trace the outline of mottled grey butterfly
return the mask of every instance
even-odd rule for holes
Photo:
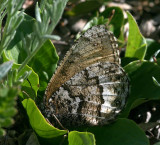
[[[50,121],[55,124],[57,124],[53,116],[53,115],[65,126],[97,125],[104,125],[115,118],[125,105],[126,99],[129,93],[129,82],[128,78],[126,74],[120,65],[120,60],[118,46],[117,41],[113,34],[109,30],[108,32],[103,24],[99,26],[94,26],[86,31],[75,43],[67,53],[60,65],[51,79],[46,90],[45,95],[45,101],[46,107],[44,111],[47,118],[52,118]]]

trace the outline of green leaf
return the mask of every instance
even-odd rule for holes
[[[36,20],[41,23],[42,20],[41,19],[40,10],[38,5],[38,1],[36,4],[35,11]]]
[[[32,59],[29,64],[33,69],[39,76],[40,80],[40,90],[42,91],[46,89],[47,83],[52,76],[56,68],[58,60],[58,56],[56,52],[56,50],[54,46],[50,40],[47,40],[43,45],[38,52]],[[6,58],[9,60],[13,60],[17,63],[22,63],[23,58],[19,58],[19,57],[27,55],[25,52],[18,50],[21,48],[15,48],[14,46],[13,50],[11,49],[4,53],[8,56],[10,56]],[[17,44],[16,47],[18,46],[19,47],[21,45]],[[14,53],[11,52],[14,51]],[[37,83],[36,85],[38,85]]]
[[[59,21],[62,16],[64,9],[68,1],[69,0],[60,0],[56,1],[51,1],[51,3],[49,7],[47,9],[47,4],[46,7],[47,12],[48,11],[50,19],[51,17],[52,22],[51,26],[48,30],[47,32],[49,32],[46,34],[51,34],[53,31],[55,27]]]
[[[16,34],[14,38],[11,42],[6,51],[5,52],[6,55],[9,60],[13,60],[15,63],[19,63],[19,64],[23,62],[27,56],[28,51],[29,47],[27,43],[25,47],[23,46],[22,45],[22,37],[24,40],[24,38],[32,32],[33,32],[33,25],[35,21],[35,19],[33,19],[33,18],[29,16],[24,13],[24,19],[22,23],[20,25],[16,31]]]
[[[25,0],[18,0],[16,1],[8,1],[8,2],[5,9],[3,11],[5,15],[1,17],[3,18],[2,19],[7,15],[6,19],[5,20],[5,25],[3,27],[3,34],[1,38],[0,47],[0,57],[3,51],[4,50],[5,50],[13,39],[16,33],[16,30],[17,28],[23,20],[24,16],[22,13],[23,12],[17,11],[21,8],[24,1]],[[0,14],[3,15],[3,13]],[[0,23],[2,23],[1,21]]]
[[[27,145],[40,145],[37,137],[35,133],[33,132],[30,136],[26,144]]]
[[[12,118],[17,112],[16,108],[15,107],[16,103],[16,99],[15,99],[19,91],[16,87],[8,88],[10,87],[1,87],[0,90],[0,136],[4,135],[5,134],[5,130],[1,129],[4,127],[9,127],[14,122]]]
[[[93,1],[88,1],[82,2],[76,5],[71,10],[66,12],[67,15],[73,16],[82,15],[86,15],[87,13],[91,13],[92,11],[96,11],[100,8],[101,4],[96,0],[91,0]]]
[[[95,139],[93,134],[88,132],[81,132],[75,131],[71,131],[69,134],[68,138],[69,144],[70,145],[95,145]]]
[[[160,145],[160,142],[158,142],[153,145]]]
[[[54,40],[61,40],[61,37],[57,35],[44,35],[43,38]]]
[[[121,59],[121,66],[124,67],[130,63],[139,59],[135,58],[124,57],[122,58]]]
[[[105,126],[101,126],[89,127],[87,128],[87,132],[91,132],[95,135],[96,143],[98,145],[134,145],[149,145],[149,143],[148,139],[145,134],[139,127],[136,123],[131,120],[127,119],[123,119],[121,118],[116,121],[109,124]]]
[[[29,63],[29,66],[31,66],[35,72],[39,75],[40,81],[40,90],[43,91],[44,91],[47,85],[47,83],[52,76],[54,72],[57,65],[58,57],[54,46],[50,40],[47,40],[42,46],[38,52],[32,59]],[[35,20],[31,17],[25,14],[25,18],[18,29],[16,34],[15,37],[11,43],[9,47],[5,52],[6,56],[7,56],[8,60],[12,60],[16,63],[20,63],[19,64],[23,63],[23,62],[29,53],[28,50],[29,52],[28,48],[25,49],[22,45],[22,36],[25,37],[31,33]],[[27,43],[26,46],[28,46],[29,47]],[[30,37],[32,37],[31,35]]]
[[[5,131],[4,130],[0,128],[0,137],[5,135]]]
[[[82,32],[84,32],[88,29],[94,26],[100,25],[103,24],[105,25],[108,20],[109,19],[104,19],[104,17],[102,16],[100,17],[95,17],[89,21],[87,23],[84,27]],[[76,35],[76,39],[78,39],[82,34],[83,33],[79,33]]]
[[[102,16],[100,17],[95,17],[92,19],[84,26],[83,31],[85,31],[90,28],[97,25],[106,24],[106,22],[109,20],[103,18],[105,17]]]
[[[144,61],[135,61],[131,63],[124,67],[125,71],[128,73],[130,80],[131,91],[127,101],[127,104],[125,109],[121,116],[127,116],[130,110],[136,106],[140,104],[149,100],[155,100],[160,99],[160,90],[159,86],[155,85],[155,83],[152,78],[152,77],[156,78],[157,81],[160,82],[160,76],[159,74],[160,70],[160,66],[157,64],[152,62]]]
[[[13,62],[11,61],[7,61],[9,62],[6,62],[0,65],[0,80],[6,75],[11,68],[13,64]]]
[[[147,45],[147,50],[145,58],[146,60],[150,60],[153,59],[153,55],[154,56],[158,58],[160,58],[160,43],[159,43],[152,39],[146,39]]]
[[[52,76],[56,68],[58,59],[58,54],[57,56],[56,50],[54,46],[50,40],[49,40],[47,41],[46,41],[39,51],[33,58],[30,62],[29,64],[39,76],[40,80],[40,90],[45,90],[45,89],[47,85],[47,83]]]
[[[110,7],[106,9],[101,15],[105,17],[105,18],[109,18],[111,15],[113,10],[114,10],[114,14],[109,24],[113,25],[113,29],[112,27],[113,30],[112,30],[114,34],[117,38],[120,36],[122,29],[122,27],[124,23],[124,17],[122,9],[118,7]]]
[[[18,74],[17,78],[21,78],[22,80],[19,80],[23,82],[21,85],[22,86],[21,91],[23,91],[26,93],[21,93],[21,96],[23,96],[23,98],[28,98],[28,96],[29,96],[34,99],[37,95],[37,92],[39,88],[39,79],[38,75],[34,72],[32,68],[26,65]],[[9,59],[6,54],[6,52],[4,52],[2,56],[3,56],[3,61],[8,61]],[[14,63],[12,69],[18,69],[21,65],[19,64]],[[26,79],[26,72],[31,72],[31,73],[27,79],[28,80],[23,80],[25,79]],[[13,79],[15,79],[14,77]],[[26,95],[27,93],[27,97]]]
[[[24,107],[26,110],[27,114],[29,118],[30,123],[32,127],[39,136],[45,138],[50,138],[57,137],[63,135],[67,133],[67,130],[60,130],[56,128],[47,122],[43,116],[40,111],[37,107],[35,103],[32,99],[25,99],[22,103]]]
[[[30,98],[35,99],[37,95],[37,92],[39,88],[39,79],[38,75],[34,72],[32,68],[28,66],[25,66],[18,74],[17,78],[21,78],[23,80],[20,80],[21,82],[20,81],[21,85],[21,91],[20,96],[24,97],[23,98],[23,99],[25,98],[32,97]],[[13,69],[17,69],[22,65],[18,64],[13,64],[12,69],[15,70]],[[8,61],[8,59],[5,54],[4,52],[3,54],[3,59],[4,63],[6,61]],[[31,73],[28,77],[26,81],[25,77],[24,79],[26,72],[31,72]],[[14,77],[13,79],[15,79]]]
[[[153,81],[155,84],[156,85],[160,87],[160,83],[154,78],[156,77],[152,77]]]
[[[135,20],[132,15],[128,12],[127,13],[129,25],[129,33],[127,46],[126,51],[125,57],[137,58],[141,60],[143,60],[145,56],[147,47],[145,38],[144,38],[140,32],[137,24]]]
[[[25,73],[26,72],[30,72],[31,70],[31,73],[26,80],[25,79],[21,85],[21,91],[25,92],[26,93],[22,93],[23,98],[25,98],[32,97],[30,98],[35,99],[37,95],[37,92],[39,88],[39,78],[38,76],[31,67],[27,66],[26,66],[19,72],[18,77],[19,77],[23,76]],[[14,63],[13,68],[17,69],[21,66],[16,64],[15,64]],[[27,92],[27,96],[26,94]]]

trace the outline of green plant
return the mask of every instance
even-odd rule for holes
[[[46,49],[46,47],[50,47],[50,49],[45,51],[49,54],[55,54],[55,52],[50,53],[51,49],[54,49],[52,43],[47,39],[59,39],[59,36],[50,35],[61,17],[63,11],[67,1],[51,1],[53,0],[45,1],[45,0],[41,2],[40,7],[36,3],[35,15],[36,13],[36,19],[30,17],[23,12],[23,10],[19,11],[21,8],[24,1],[20,0],[16,1],[17,0],[2,0],[0,3],[0,28],[1,32],[0,41],[0,57],[2,65],[0,70],[1,78],[1,92],[0,96],[1,100],[1,109],[0,114],[1,118],[0,127],[7,127],[13,122],[10,117],[12,117],[16,112],[14,107],[15,105],[15,96],[20,95],[22,99],[30,97],[34,100],[37,95],[39,80],[38,75],[34,72],[32,68],[28,67],[27,65],[31,59],[35,61],[37,59],[39,50]],[[7,109],[6,110],[7,105],[11,111],[12,109],[12,113],[6,113]],[[57,62],[58,57],[52,59],[51,56],[49,59]],[[1,135],[4,135],[5,131],[1,129]],[[11,60],[14,62],[5,62]],[[33,67],[32,63],[29,64]],[[55,66],[52,68],[55,69]],[[28,25],[26,25],[28,21]],[[4,25],[1,24],[4,23]]]
[[[84,31],[93,25],[104,24],[108,23],[108,29],[113,31],[118,40],[120,48],[121,48],[127,44],[125,56],[122,59],[122,65],[129,76],[131,80],[131,92],[125,108],[116,121],[108,125],[101,127],[76,128],[76,131],[70,130],[60,130],[48,123],[39,110],[36,104],[37,96],[42,97],[41,92],[44,92],[47,85],[48,80],[52,75],[55,70],[57,64],[58,58],[55,48],[49,39],[57,39],[58,37],[51,34],[59,20],[65,7],[67,0],[43,0],[39,6],[37,3],[35,9],[36,19],[33,18],[24,13],[23,10],[19,11],[23,2],[18,3],[16,0],[10,0],[6,1],[4,0],[0,2],[0,9],[1,17],[0,25],[4,19],[7,14],[7,18],[4,26],[1,25],[1,33],[4,28],[0,41],[0,84],[0,135],[4,135],[4,130],[1,129],[12,124],[13,121],[12,116],[16,113],[15,104],[15,99],[18,95],[27,113],[31,127],[33,131],[30,135],[29,141],[44,144],[60,144],[60,143],[72,145],[95,145],[93,144],[102,145],[106,144],[111,145],[123,145],[127,145],[132,144],[139,145],[149,145],[149,142],[143,130],[133,121],[127,118],[130,111],[139,105],[147,101],[160,99],[160,91],[159,86],[160,78],[159,74],[160,68],[158,61],[156,62],[150,61],[152,57],[159,49],[159,44],[153,49],[155,41],[144,38],[140,32],[138,27],[134,19],[131,14],[127,12],[128,19],[126,20],[121,9],[117,7],[112,7],[107,9],[98,16],[90,20],[85,27]],[[129,34],[127,43],[124,37],[124,26],[126,22],[129,22]],[[68,11],[68,16],[77,10]],[[110,16],[114,9],[114,13],[110,19]],[[68,138],[64,137],[68,134]],[[87,1],[87,4],[92,2]]]

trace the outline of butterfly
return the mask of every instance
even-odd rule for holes
[[[50,119],[51,123],[56,124],[53,115],[65,126],[80,126],[87,125],[91,126],[98,125],[103,125],[107,124],[116,117],[119,113],[124,107],[126,102],[126,99],[129,94],[129,80],[127,75],[123,69],[120,65],[120,61],[118,45],[117,41],[113,34],[105,28],[105,25],[100,25],[98,26],[94,26],[89,29],[81,35],[81,36],[70,49],[67,53],[63,60],[60,64],[50,81],[45,92],[45,115]]]

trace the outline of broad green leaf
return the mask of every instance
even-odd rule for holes
[[[25,98],[32,97],[30,98],[35,99],[37,95],[37,92],[39,88],[39,78],[38,76],[31,67],[27,66],[26,66],[19,72],[18,77],[20,77],[24,75],[26,71],[29,72],[31,71],[32,72],[28,77],[26,81],[25,79],[21,85],[21,91],[25,92],[26,93],[22,93],[23,98]],[[20,66],[21,65],[15,64],[14,63],[13,68],[18,69]]]
[[[49,39],[48,41],[46,41],[39,51],[33,58],[30,62],[29,64],[39,76],[40,80],[40,90],[45,90],[46,87],[49,80],[49,78],[51,78],[56,68],[58,59],[58,54],[57,56],[56,50],[54,46]]]
[[[33,132],[30,136],[26,144],[27,145],[40,145],[37,137],[35,133]]]
[[[124,67],[130,63],[139,59],[135,58],[124,57],[122,58],[121,59],[121,66]]]
[[[68,145],[68,136],[67,135],[63,135],[52,138],[44,138],[40,137],[37,135],[40,145],[59,145],[60,144],[64,145]]]
[[[160,43],[159,43],[152,39],[146,39],[147,45],[147,50],[145,58],[147,60],[152,60],[155,55],[156,58],[160,58]]]
[[[128,73],[130,80],[131,91],[127,101],[127,104],[125,109],[123,113],[121,113],[125,116],[127,116],[130,110],[140,104],[149,100],[155,100],[160,99],[160,90],[159,86],[156,85],[152,78],[152,77],[156,78],[157,81],[160,82],[160,74],[159,76],[160,70],[160,66],[157,64],[152,62],[144,61],[135,61],[131,63],[124,67],[125,71]]]
[[[6,62],[0,65],[0,80],[6,75],[11,68],[13,64],[13,62],[11,61],[7,61],[9,62]]]
[[[63,135],[67,133],[67,130],[60,130],[56,128],[47,122],[43,116],[40,111],[37,107],[35,103],[32,99],[25,99],[22,103],[26,111],[29,118],[29,121],[32,127],[39,136],[45,138],[50,138],[57,137]]]
[[[51,78],[56,68],[58,59],[58,54],[57,56],[56,50],[54,46],[50,40],[47,40],[43,45],[38,52],[32,59],[29,63],[28,65],[32,67],[35,72],[39,75],[40,81],[40,90],[44,91],[46,87],[49,80],[49,78]],[[14,48],[5,52],[6,55],[11,57],[7,57],[8,60],[13,60],[17,63],[22,63],[21,60],[23,60],[25,57],[19,59],[19,55],[21,57],[21,55],[23,56],[28,55],[18,50],[21,49],[17,47],[21,46],[17,44]],[[12,53],[13,50],[16,53]],[[15,48],[16,47],[18,48]],[[11,55],[8,55],[9,54]]]
[[[160,142],[158,142],[153,145],[160,145]]]
[[[105,17],[106,18],[112,17],[111,16],[112,12],[114,9],[114,14],[109,24],[113,25],[112,29],[114,30],[112,30],[114,34],[117,38],[120,36],[122,29],[123,24],[124,22],[124,18],[122,9],[118,7],[110,7],[106,9],[101,15]]]
[[[88,132],[81,132],[75,131],[71,131],[68,136],[69,145],[95,145],[95,139],[93,134]]]
[[[138,60],[143,60],[145,56],[147,47],[146,41],[145,39],[140,32],[137,24],[135,20],[132,15],[128,12],[127,13],[129,25],[129,33],[127,46],[126,51],[125,57],[136,58],[140,59]]]
[[[67,15],[73,16],[82,15],[86,15],[87,13],[91,13],[92,11],[96,11],[100,8],[101,4],[101,3],[96,0],[91,0],[93,1],[88,1],[82,2],[76,5],[71,10],[66,12]]]
[[[136,123],[131,120],[127,119],[125,119],[121,118],[116,121],[104,126],[100,126],[90,127],[83,129],[81,127],[80,131],[81,130],[93,133],[95,135],[96,143],[98,145],[149,145],[149,142],[145,134],[139,127]]]

